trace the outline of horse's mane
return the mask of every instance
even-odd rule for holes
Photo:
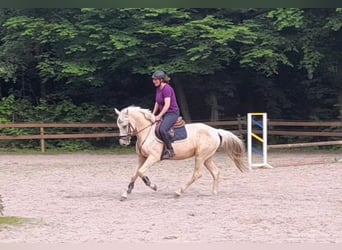
[[[152,112],[148,109],[145,109],[138,106],[130,105],[132,106],[129,106],[123,109],[122,111],[127,111],[125,112],[129,111],[127,112],[132,111],[139,111],[145,113],[150,113]]]
[[[144,114],[145,118],[151,121],[151,122],[155,122],[155,117],[149,109],[145,109],[138,106],[131,105],[121,111],[129,112],[127,113],[129,113],[133,111],[138,112],[140,112]]]

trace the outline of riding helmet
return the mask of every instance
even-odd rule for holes
[[[167,76],[165,72],[163,71],[157,71],[153,73],[152,78],[155,79],[165,79]]]

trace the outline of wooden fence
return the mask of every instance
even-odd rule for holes
[[[0,124],[0,140],[40,140],[41,151],[45,153],[45,140],[50,139],[78,139],[115,137],[119,136],[119,132],[115,123],[43,123],[15,123],[11,124]],[[290,144],[269,145],[268,148],[281,148],[298,147],[311,146],[334,145],[342,145],[342,141],[337,139],[342,138],[342,121],[278,121],[268,120],[268,137],[274,136],[293,137],[300,138],[304,137],[319,138],[320,141],[307,143],[301,142]],[[240,136],[245,136],[247,132],[247,124],[245,119],[237,117],[238,120],[209,122],[202,122],[214,127],[227,129]],[[2,130],[6,128],[29,129],[33,129],[37,132],[31,134],[19,135],[3,135]],[[66,132],[51,133],[46,131],[47,128],[58,129],[65,129],[76,128],[74,129],[90,128],[96,130],[95,132],[74,132],[70,133]],[[321,141],[322,138],[330,138],[330,141]],[[98,132],[99,129],[103,129],[103,132]]]
[[[289,122],[283,121],[270,121],[269,124],[270,127],[268,131],[269,136],[279,135],[288,137],[290,136],[295,137],[297,141],[301,138],[306,137],[315,138],[315,142],[307,142],[301,143],[300,141],[295,143],[286,144],[268,145],[268,148],[276,149],[285,148],[303,147],[318,146],[323,146],[342,145],[342,140],[340,140],[342,137],[342,121],[305,121],[307,122],[293,121]],[[317,141],[318,139],[322,140],[322,138],[330,138],[330,140],[324,139],[326,141]]]
[[[268,129],[267,133],[269,138],[280,136],[289,138],[290,137],[299,142],[286,144],[280,144],[268,145],[269,149],[292,148],[297,147],[323,146],[342,145],[342,140],[340,140],[342,137],[342,121],[282,121],[268,120]],[[240,135],[246,135],[247,133],[246,127],[247,125],[245,120],[238,119],[237,121],[230,121],[208,122],[207,124],[211,125],[215,127],[222,127],[230,130],[236,134]],[[304,137],[309,138],[315,138],[316,142],[300,142]],[[325,139],[322,142],[322,138],[329,138],[329,140]],[[259,134],[263,133],[260,128]],[[255,131],[256,135],[259,132]]]
[[[15,135],[0,135],[0,140],[31,140],[36,139],[40,140],[41,150],[43,152],[45,152],[45,139],[76,139],[99,138],[114,137],[119,136],[118,131],[108,132],[80,133],[58,133],[50,134],[46,133],[46,129],[49,128],[59,129],[74,128],[80,129],[84,128],[101,129],[117,130],[116,124],[110,123],[48,123],[16,123],[12,124],[0,124],[0,131],[4,128],[30,128],[37,129],[37,134]]]

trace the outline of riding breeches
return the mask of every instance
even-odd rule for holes
[[[160,126],[160,134],[162,139],[165,143],[168,149],[171,149],[171,140],[170,136],[168,132],[176,122],[179,116],[179,111],[175,111],[177,112],[172,112],[164,114],[163,119]]]

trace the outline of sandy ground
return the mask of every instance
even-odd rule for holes
[[[126,188],[136,163],[136,156],[75,154],[57,155],[0,155],[0,190],[5,207],[4,215],[31,218],[30,222],[16,227],[0,227],[0,243],[68,243],[72,242],[101,243],[127,242],[134,243],[194,242],[215,243],[342,243],[342,162],[334,162],[334,157],[342,157],[336,153],[269,153],[269,161],[274,169],[258,169],[246,174],[240,173],[222,153],[216,153],[215,161],[221,170],[221,178],[219,195],[211,195],[212,179],[207,171],[203,170],[203,177],[191,186],[181,198],[174,198],[174,191],[190,178],[194,164],[193,159],[182,161],[164,161],[150,169],[147,174],[153,183],[157,184],[159,190],[155,193],[138,180],[132,193],[124,203],[119,201],[122,191]]]

